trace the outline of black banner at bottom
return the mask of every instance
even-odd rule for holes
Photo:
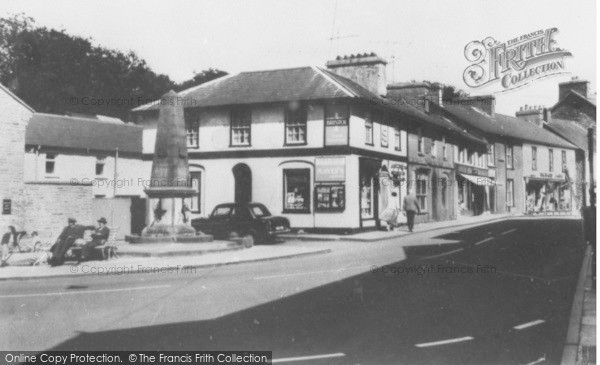
[[[39,365],[72,365],[97,364],[157,365],[193,365],[197,364],[206,365],[216,364],[221,365],[232,364],[236,365],[251,364],[255,365],[272,363],[272,351],[266,351],[105,351],[48,351],[44,352],[22,351],[0,351],[0,365],[32,364]]]

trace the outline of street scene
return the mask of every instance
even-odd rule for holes
[[[119,2],[119,9],[100,7],[93,1],[9,1],[0,8],[0,201],[0,363],[13,364],[402,364],[596,364],[596,37],[596,2],[581,0],[578,13],[566,18],[574,6],[557,0],[522,2],[511,0],[495,11],[480,1],[466,0],[464,12],[447,2],[401,3],[332,0],[325,3],[258,1],[182,1],[186,6],[168,7],[158,0]],[[541,13],[533,22],[527,14],[533,11]]]

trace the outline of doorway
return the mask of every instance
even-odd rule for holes
[[[234,166],[232,170],[234,176],[235,182],[235,203],[247,203],[252,201],[252,176],[250,168],[245,164],[241,163]]]

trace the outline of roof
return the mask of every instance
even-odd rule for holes
[[[496,113],[493,117],[471,106],[459,105],[446,105],[445,109],[471,127],[487,134],[534,143],[566,148],[577,148],[572,144],[549,131],[517,118]]]
[[[588,152],[588,139],[587,130],[575,121],[553,118],[552,118],[549,123],[545,125],[546,128],[559,135],[573,144],[584,151]]]
[[[4,85],[0,84],[0,89],[4,91],[5,92],[19,103],[22,105],[31,112],[33,113],[36,111],[35,110],[21,99],[18,97],[6,87]]]
[[[588,104],[589,106],[596,107],[596,103],[594,99],[591,99],[586,97],[580,93],[574,90],[570,90],[570,92],[569,92],[551,108],[551,111],[553,111],[557,108],[562,104],[571,99],[576,102],[583,102],[584,104]]]
[[[107,122],[99,119],[40,113],[34,113],[29,122],[26,129],[26,145],[38,145],[48,147],[57,147],[73,149],[87,149],[91,150],[113,152],[118,148],[120,153],[129,153],[142,154],[142,127],[125,123],[117,124],[113,121]]]
[[[189,100],[188,105],[206,106],[237,105],[252,104],[257,103],[325,99],[349,97],[355,96],[337,83],[331,81],[328,75],[315,67],[300,67],[298,68],[246,72],[222,77],[212,81],[181,91],[177,95]],[[159,103],[149,103],[133,109],[133,111],[155,110],[159,108]]]

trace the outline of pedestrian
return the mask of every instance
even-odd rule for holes
[[[408,228],[410,232],[413,232],[414,224],[414,219],[416,214],[420,214],[420,207],[417,198],[412,189],[411,188],[408,195],[404,197],[403,204],[403,209],[406,215]]]
[[[91,256],[94,248],[101,245],[105,243],[108,238],[110,231],[106,225],[107,221],[103,216],[98,221],[98,227],[94,231],[91,236],[92,240],[83,245],[79,261],[84,261],[88,260]]]
[[[398,197],[397,193],[394,190],[391,194],[391,198],[388,202],[387,206],[381,214],[379,218],[387,223],[387,229],[392,232],[395,228],[397,223],[397,218],[400,211]]]
[[[75,218],[68,218],[68,225],[63,230],[54,244],[51,248],[52,257],[47,262],[52,266],[61,266],[64,262],[65,256],[71,246],[73,246],[76,240],[82,238],[86,229],[95,229],[95,226],[86,226],[78,225]]]
[[[16,231],[14,226],[11,225],[7,227],[7,230],[2,236],[0,243],[2,254],[0,266],[7,266],[7,261],[10,255],[10,249],[9,245],[12,243],[13,248],[18,247],[18,240],[21,232]]]

